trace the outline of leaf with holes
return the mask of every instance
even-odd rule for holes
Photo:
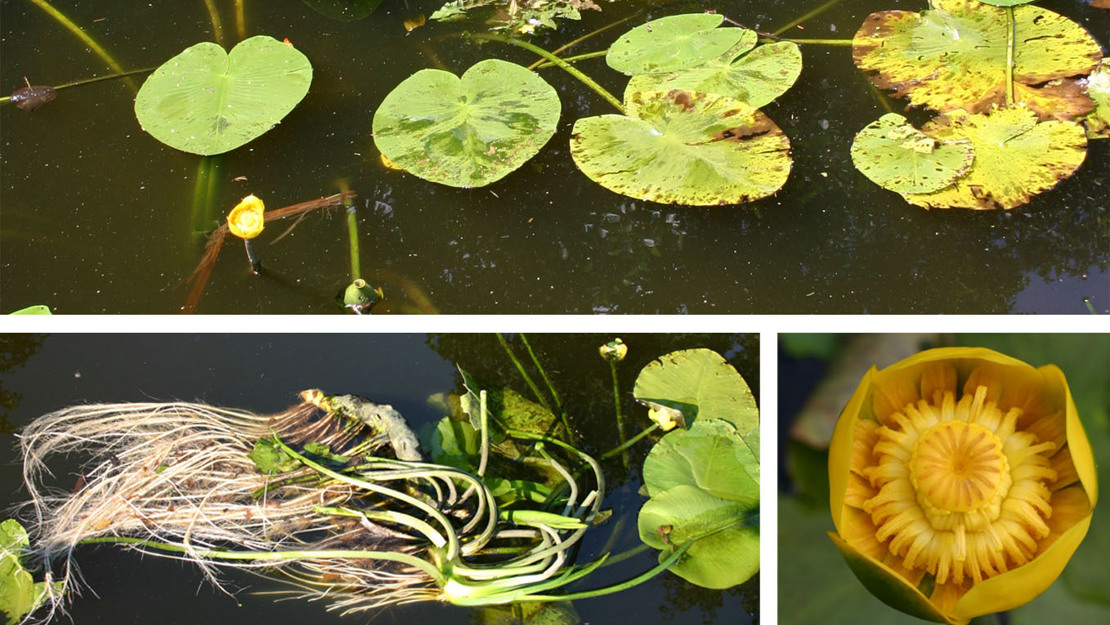
[[[948,187],[971,168],[974,156],[969,142],[941,143],[911,126],[902,115],[889,113],[867,126],[855,136],[851,150],[852,160],[858,170],[878,185],[898,193],[930,193]]]

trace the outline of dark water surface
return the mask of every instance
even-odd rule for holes
[[[332,22],[296,0],[246,2],[246,34],[288,38],[314,65],[310,93],[281,124],[259,139],[219,158],[216,219],[252,191],[275,208],[336,193],[341,179],[357,192],[363,276],[384,287],[388,299],[379,312],[510,313],[923,313],[1086,312],[1085,296],[1099,312],[1110,312],[1110,217],[1106,214],[1108,141],[1092,142],[1085,164],[1073,177],[1024,206],[1008,212],[924,211],[869,182],[851,166],[851,136],[885,111],[844,47],[803,46],[804,70],[796,86],[765,110],[791,139],[794,164],[790,179],[777,195],[748,205],[707,208],[672,207],[624,198],[601,188],[576,170],[568,150],[570,129],[577,118],[611,112],[599,97],[559,70],[541,70],[562,97],[563,114],[555,136],[532,162],[488,188],[465,190],[439,186],[382,167],[370,133],[373,112],[393,86],[421,68],[438,67],[457,73],[490,56],[527,64],[535,57],[503,44],[472,45],[457,37],[461,26],[431,23],[406,35],[402,20],[437,9],[443,0],[388,0],[365,21]],[[115,80],[59,91],[58,99],[32,114],[7,106],[0,108],[0,218],[0,311],[42,303],[61,313],[172,313],[181,310],[189,289],[181,283],[200,259],[204,240],[192,230],[213,222],[190,214],[199,157],[167,148],[141,130],[133,115],[133,90]],[[267,275],[251,276],[239,245],[226,245],[197,310],[202,313],[338,313],[334,297],[350,280],[345,218],[340,211],[309,215],[289,236],[270,246],[286,226],[273,223],[258,240]],[[202,1],[82,2],[58,0],[57,5],[127,68],[153,67],[214,34]],[[24,75],[37,84],[57,84],[110,72],[85,46],[29,1],[1,0],[0,85],[6,92],[21,87]],[[644,7],[653,7],[627,24],[695,8],[713,8],[751,27],[771,32],[825,2],[730,2],[611,3],[533,41],[549,50]],[[850,38],[871,10],[922,10],[924,0],[851,1],[842,3],[787,33],[800,38]],[[1106,47],[1108,14],[1077,0],[1039,2],[1083,24]],[[578,66],[619,96],[626,79],[595,58]],[[622,25],[578,46],[571,53],[604,49],[623,29]],[[229,44],[236,39],[231,1],[217,0]]]
[[[193,401],[269,414],[297,403],[296,392],[317,387],[334,394],[354,393],[396,407],[417,431],[443,416],[426,401],[431,394],[462,390],[456,364],[481,377],[529,392],[494,336],[446,335],[51,335],[0,335],[0,449],[0,510],[24,500],[13,432],[41,414],[79,403],[167,401]],[[242,574],[227,574],[228,588],[237,592],[234,597],[215,591],[193,565],[129,553],[110,547],[79,549],[76,559],[88,587],[72,604],[73,623],[149,624],[244,623],[392,623],[453,625],[494,623],[474,609],[435,604],[394,607],[345,617],[326,612],[324,604],[291,599],[279,602],[255,592],[280,589],[275,583]],[[701,589],[667,573],[629,591],[574,603],[583,624],[625,623],[691,625],[745,625],[759,621],[759,577],[726,592]],[[617,444],[609,369],[596,350],[610,335],[532,335],[528,339],[561,395],[582,449],[595,455]],[[654,358],[677,348],[709,347],[726,356],[759,395],[758,337],[722,335],[623,336],[631,351],[619,368],[624,413],[637,431],[648,424],[646,409],[632,401],[631,390],[638,371]],[[618,459],[603,464],[610,490],[604,501],[616,512],[610,522],[587,533],[579,559],[583,562],[609,549],[620,552],[638,545],[635,520],[641,502],[639,469],[650,444],[635,445],[627,473]],[[654,555],[645,554],[598,571],[573,589],[597,588],[623,581],[655,565]],[[67,468],[53,465],[60,480],[74,479]],[[519,356],[525,354],[517,337],[508,337]]]

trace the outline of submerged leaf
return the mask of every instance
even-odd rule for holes
[[[424,69],[406,79],[387,95],[373,117],[373,132],[375,143],[382,154],[401,168],[423,179],[455,187],[474,187],[487,185],[514,171],[538,152],[554,133],[561,109],[560,101],[555,89],[533,72],[509,62],[492,59],[477,63],[460,77],[442,70]]]
[[[148,77],[136,96],[135,113],[144,130],[166,145],[195,154],[212,155],[230,151],[264,134],[283,119],[306,96],[312,77],[312,68],[307,58],[293,47],[266,36],[256,36],[241,42],[228,54],[218,44],[206,42],[192,46],[163,64]]]
[[[970,143],[940,143],[911,126],[902,115],[889,113],[867,126],[855,136],[851,150],[852,160],[858,170],[874,182],[887,189],[901,193],[928,193],[947,187],[968,171],[974,158]]]
[[[746,103],[724,96],[676,90],[666,92],[654,91],[631,94],[626,101],[627,116],[607,115],[579,119],[575,124],[571,141],[571,153],[577,166],[592,180],[613,191],[630,197],[664,203],[702,206],[737,204],[771,195],[784,185],[790,170],[789,141],[769,117]]]
[[[258,440],[248,456],[260,472],[269,474],[289,472],[300,466],[300,462],[284,452],[274,438],[267,437]]]
[[[757,35],[753,30],[735,28],[718,28],[724,19],[724,15],[705,13],[667,16],[647,23],[630,30],[613,43],[606,55],[607,64],[613,69],[629,75],[657,72],[670,72],[700,65],[727,52],[742,42],[743,51],[755,46]]]
[[[783,94],[793,85],[800,73],[802,65],[802,56],[797,44],[790,42],[777,42],[758,46],[753,49],[740,45],[723,55],[698,66],[676,72],[643,74],[633,76],[625,89],[626,96],[639,91],[666,90],[676,89],[723,95],[746,102],[755,108],[761,108]]]
[[[1033,195],[1053,187],[1060,181],[1070,176],[1082,163],[1086,154],[1086,139],[1083,128],[1076,123],[1053,121],[1038,122],[1035,114],[1023,106],[994,110],[988,114],[972,114],[962,111],[955,111],[931,121],[921,129],[924,133],[942,142],[970,141],[975,154],[975,159],[969,172],[950,186],[930,194],[903,194],[909,202],[925,207],[987,209],[997,208],[1010,209],[1028,202]]]
[[[930,4],[935,8],[919,13],[895,10],[870,14],[853,39],[853,57],[860,70],[873,73],[870,78],[878,87],[892,89],[896,95],[908,97],[912,104],[947,111],[961,108],[977,114],[1005,102],[1009,22],[1007,10],[968,0],[935,0]],[[1049,81],[1083,75],[1091,71],[1102,55],[1100,46],[1080,25],[1054,12],[1035,6],[1021,6],[1012,10],[1014,22],[1014,80],[1032,89]],[[1066,90],[1050,98],[1045,94],[1024,94],[1026,102],[1044,117],[1050,116],[1062,104],[1050,104],[1070,94]]]

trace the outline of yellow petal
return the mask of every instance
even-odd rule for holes
[[[1097,503],[1098,493],[1096,468],[1089,440],[1081,422],[1069,387],[1062,371],[1054,365],[1047,365],[1037,369],[1045,378],[1050,387],[1062,387],[1064,398],[1065,414],[1068,448],[1081,483],[1091,503],[1092,509]]]
[[[891,607],[922,619],[955,625],[966,625],[967,619],[950,619],[940,612],[919,589],[900,576],[891,568],[863,553],[833,532],[829,532],[829,536],[840,551],[849,567],[861,582],[872,594]]]
[[[1015,569],[985,580],[971,588],[956,604],[951,614],[956,618],[966,620],[979,616],[1007,610],[1023,605],[1044,591],[1055,581],[1086,534],[1091,522],[1092,515],[1088,514],[1065,532],[1043,553],[1030,562]]]
[[[837,421],[830,444],[829,455],[830,506],[833,519],[838,531],[841,527],[841,520],[851,467],[853,441],[856,425],[867,402],[871,380],[877,369],[873,366],[865,375]]]
[[[230,232],[236,236],[245,239],[252,239],[262,232],[264,225],[264,205],[261,199],[249,194],[237,205],[232,209],[227,218]]]

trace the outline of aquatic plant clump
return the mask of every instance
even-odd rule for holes
[[[596,489],[572,488],[569,496],[552,498],[557,511],[539,505],[504,513],[479,475],[421,461],[415,437],[395,409],[350,396],[328,396],[319,391],[305,391],[301,403],[273,416],[190,403],[103,404],[68,408],[39,418],[21,433],[25,480],[31,498],[28,528],[37,564],[45,566],[54,610],[63,606],[62,588],[74,592],[73,551],[81,544],[107,543],[196,563],[217,585],[219,567],[246,568],[289,584],[296,595],[329,600],[333,609],[350,612],[391,604],[430,600],[477,604],[540,599],[543,592],[577,579],[599,564],[569,566],[569,552],[599,511],[604,482],[596,461],[557,441],[549,441],[545,457],[569,456],[595,475]],[[48,484],[50,462],[77,453],[83,458],[78,486]]]

